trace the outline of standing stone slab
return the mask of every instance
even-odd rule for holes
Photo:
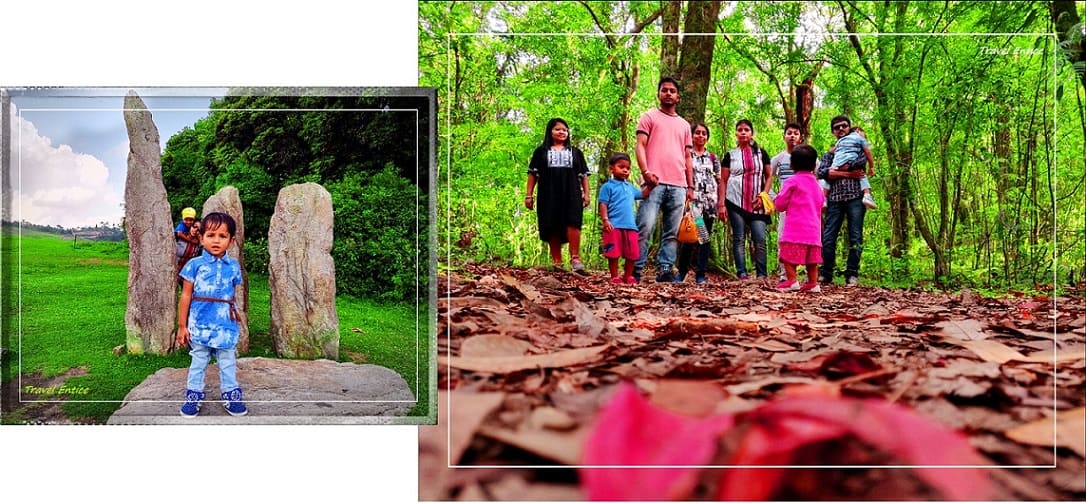
[[[207,199],[203,206],[202,218],[213,212],[224,213],[231,216],[237,224],[234,244],[228,248],[227,254],[237,260],[240,264],[243,278],[242,285],[235,291],[235,299],[239,314],[239,337],[237,347],[238,353],[243,354],[248,353],[249,349],[248,308],[249,303],[248,288],[248,281],[243,252],[243,247],[245,239],[243,209],[237,188],[230,186],[226,186]]]
[[[320,185],[313,183],[290,185],[280,190],[269,228],[269,273],[271,304],[271,321],[270,330],[274,349],[278,355],[293,358],[320,358],[337,359],[339,339],[338,318],[335,306],[335,267],[330,253],[333,243],[333,212],[330,194]]]
[[[130,246],[127,305],[125,319],[127,351],[133,354],[149,353],[165,354],[171,349],[176,318],[176,300],[175,257],[172,221],[166,191],[162,180],[159,135],[150,113],[142,100],[133,90],[126,95],[124,117],[130,142],[125,190],[125,229]]]

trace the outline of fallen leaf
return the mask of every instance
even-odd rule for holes
[[[819,373],[824,376],[834,379],[872,372],[882,369],[882,366],[865,353],[846,351],[838,351],[828,356],[819,368]]]
[[[654,381],[654,388],[649,392],[653,403],[669,411],[693,417],[703,417],[711,415],[715,410],[718,403],[725,399],[726,395],[722,387],[717,383],[710,381],[680,380],[671,379],[663,379]]]
[[[470,297],[456,297],[445,299],[439,299],[439,308],[442,303],[447,304],[447,308],[449,315],[454,317],[461,311],[467,309],[477,309],[482,308],[503,310],[506,305],[495,299],[488,297]]]
[[[967,340],[965,341],[954,341],[959,345],[968,349],[978,355],[983,360],[1002,364],[1012,361],[1040,363],[1050,363],[1054,361],[1057,363],[1072,362],[1077,360],[1086,359],[1086,349],[1078,348],[1066,350],[1057,350],[1054,355],[1052,351],[1039,351],[1026,356],[1000,342],[993,340]]]
[[[937,378],[950,379],[956,378],[960,376],[993,378],[997,377],[1001,374],[999,364],[995,362],[986,362],[980,363],[967,359],[957,358],[952,360],[944,366],[931,368],[928,373],[929,376]]]
[[[730,395],[736,396],[759,390],[767,386],[787,384],[815,384],[824,383],[826,381],[807,378],[797,377],[771,377],[764,379],[726,386],[725,389]]]
[[[798,362],[809,361],[816,357],[826,354],[824,349],[813,349],[815,350],[806,351],[786,352],[774,353],[770,358],[771,363],[786,364]]]
[[[1057,363],[1071,362],[1079,360],[1086,359],[1086,348],[1079,346],[1075,348],[1065,348],[1056,350],[1054,355],[1053,351],[1047,350],[1032,353],[1019,361],[1041,363],[1050,363],[1054,361]]]
[[[703,418],[691,418],[656,408],[638,392],[635,386],[625,383],[599,414],[586,441],[582,464],[596,467],[579,469],[579,473],[586,496],[592,500],[641,500],[645,501],[682,499],[692,491],[697,483],[698,469],[689,466],[705,464],[712,459],[716,449],[716,438],[733,426],[732,415],[725,414]],[[673,466],[666,468],[640,469],[634,472],[622,466],[651,466]]]
[[[942,328],[942,334],[947,338],[966,341],[981,340],[986,339],[987,335],[983,332],[983,327],[979,321],[971,319],[965,319],[963,320],[951,320],[938,323],[936,326]]]
[[[547,406],[534,408],[527,419],[527,424],[534,429],[547,429],[563,431],[572,429],[578,424],[569,414],[559,409]]]
[[[706,319],[677,318],[670,321],[664,326],[664,336],[700,334],[736,334],[742,332],[758,333],[759,325],[753,323],[716,318]]]
[[[1047,418],[1024,424],[1006,431],[1005,435],[1011,439],[1024,444],[1044,446],[1049,447],[1054,445],[1069,448],[1081,457],[1086,457],[1086,406],[1058,412],[1056,418]]]
[[[529,284],[524,284],[520,282],[515,278],[509,275],[503,275],[502,280],[508,285],[512,287],[522,294],[528,301],[538,304],[542,302],[542,296],[536,288]]]
[[[503,374],[532,369],[569,367],[593,362],[601,360],[601,354],[611,346],[606,344],[598,346],[560,351],[548,354],[521,356],[487,357],[464,357],[439,355],[438,359],[439,365],[447,365],[454,368],[473,371]]]
[[[963,340],[954,342],[968,349],[985,361],[994,362],[1002,364],[1012,360],[1023,361],[1026,357],[1017,351],[997,341],[991,340]]]
[[[861,314],[861,316],[866,318],[871,317],[882,317],[890,314],[892,312],[881,303],[876,303],[867,307]]]
[[[796,348],[790,345],[771,339],[759,341],[737,341],[736,344],[746,347],[751,347],[772,352],[776,352],[795,351]]]
[[[573,318],[576,323],[579,333],[586,335],[592,339],[598,338],[601,334],[605,334],[611,332],[610,326],[607,321],[599,317],[589,308],[585,304],[580,302],[572,296],[569,296],[551,310],[556,316],[561,313]]]
[[[991,381],[985,381],[977,382],[967,378],[960,376],[956,378],[948,379],[928,378],[919,388],[923,395],[928,396],[953,395],[963,398],[972,398],[982,395],[988,391],[992,386]]]
[[[577,465],[582,455],[581,448],[588,431],[586,427],[566,432],[559,432],[543,429],[536,429],[527,427],[516,430],[492,426],[484,426],[479,429],[479,434],[522,449],[544,458],[568,465]]]
[[[490,334],[482,334],[464,339],[460,345],[460,357],[499,357],[524,355],[533,345],[525,341],[504,335]]]
[[[776,317],[765,314],[752,312],[748,312],[734,317],[735,320],[755,323],[772,321]]]

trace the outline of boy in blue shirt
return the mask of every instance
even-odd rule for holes
[[[626,153],[616,153],[609,158],[609,167],[612,177],[600,187],[598,197],[600,214],[603,225],[603,247],[604,255],[608,260],[611,282],[617,284],[627,283],[631,284],[638,283],[633,274],[636,262],[640,256],[638,229],[634,216],[634,205],[636,200],[647,198],[653,187],[649,184],[640,190],[632,183],[628,181],[631,165],[631,158]],[[624,278],[618,274],[618,260],[625,257]]]
[[[236,287],[242,283],[241,267],[237,261],[225,253],[235,238],[236,222],[228,215],[217,212],[208,214],[203,220],[200,232],[203,254],[190,260],[180,273],[183,284],[179,308],[177,341],[180,346],[189,346],[192,359],[187,380],[186,400],[180,410],[183,417],[196,417],[200,411],[200,403],[205,396],[203,391],[205,370],[213,355],[219,367],[222,396],[227,413],[237,416],[245,415],[248,411],[242,400],[242,391],[236,379],[236,347],[239,332],[237,311],[234,300]]]

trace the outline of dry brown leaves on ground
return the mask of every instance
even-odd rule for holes
[[[601,274],[587,276],[471,265],[439,282],[439,425],[420,430],[420,499],[483,500],[577,500],[587,498],[582,479],[572,466],[582,464],[585,443],[599,413],[622,383],[631,383],[657,407],[688,417],[746,413],[786,395],[874,398],[899,405],[963,435],[991,468],[984,469],[993,484],[991,499],[1083,499],[1086,495],[1086,383],[1086,317],[1081,288],[1066,297],[981,298],[970,292],[947,294],[865,287],[828,287],[820,294],[782,293],[763,281],[717,281],[706,285],[646,283],[615,287]],[[791,499],[938,499],[926,490],[912,469],[794,469],[772,497]],[[806,464],[847,465],[906,465],[900,459],[875,457],[854,439],[852,449],[809,449],[790,455]],[[712,497],[705,474],[691,486],[695,496]],[[730,449],[725,437],[718,452]],[[1033,467],[1005,469],[1000,464]],[[859,464],[848,452],[861,453]]]

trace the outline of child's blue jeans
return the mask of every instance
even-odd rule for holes
[[[225,393],[233,390],[239,387],[236,377],[236,348],[226,349],[217,349],[190,341],[190,355],[192,359],[189,369],[186,389],[203,392],[204,386],[205,370],[213,355],[216,359],[219,369],[221,391]]]

